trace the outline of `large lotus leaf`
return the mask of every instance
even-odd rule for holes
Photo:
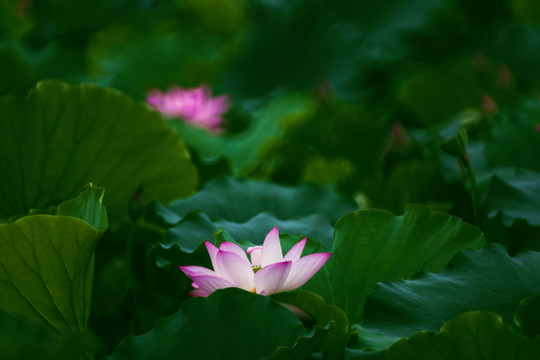
[[[390,347],[386,353],[387,359],[392,360],[429,360],[449,359],[456,360],[480,360],[484,359],[505,360],[530,360],[537,359],[540,355],[540,338],[530,340],[515,333],[512,329],[502,321],[501,317],[494,313],[473,311],[464,314],[448,322],[443,326],[438,334],[423,331],[415,334],[409,339],[402,339]]]
[[[512,225],[517,219],[525,219],[530,225],[540,226],[540,173],[532,171],[520,169],[516,173],[509,181],[505,181],[496,176],[493,177],[488,189],[487,199],[488,205],[488,217],[494,217],[501,212],[503,223],[508,226]]]
[[[457,255],[445,270],[437,273],[422,273],[410,280],[404,280],[393,283],[389,282],[379,283],[366,300],[363,324],[363,329],[369,329],[371,334],[378,334],[387,337],[388,341],[402,337],[410,336],[415,332],[423,330],[437,331],[446,321],[470,310],[492,311],[498,313],[506,323],[512,324],[515,310],[522,299],[538,294],[540,287],[540,252],[526,251],[512,257],[508,255],[504,247],[498,244],[491,244],[479,251],[467,250]]]
[[[472,225],[464,223],[460,219],[441,212],[433,212],[423,205],[409,205],[402,216],[396,216],[388,212],[377,210],[364,210],[348,214],[339,220],[335,228],[333,253],[326,265],[307,285],[307,289],[318,293],[330,304],[343,308],[351,323],[357,323],[361,320],[366,297],[379,281],[406,279],[423,270],[432,271],[441,271],[458,251],[469,248],[480,248],[485,242],[480,230]]]
[[[201,210],[213,220],[220,219],[237,222],[245,222],[260,213],[266,212],[273,215],[282,220],[295,219],[316,214],[320,214],[326,217],[329,222],[334,222],[343,215],[356,209],[353,202],[327,188],[323,188],[310,184],[304,184],[294,187],[285,187],[265,181],[250,180],[242,178],[226,177],[208,182],[201,191],[188,198],[179,200],[170,204],[169,208],[176,213],[181,216],[195,210]]]
[[[199,128],[195,128],[177,119],[169,121],[170,126],[179,132],[186,143],[196,149],[203,160],[210,160],[220,157],[224,157],[229,160],[234,173],[246,173],[256,165],[262,151],[271,141],[279,138],[284,133],[284,123],[302,120],[312,112],[313,104],[307,97],[296,94],[285,94],[276,95],[252,112],[253,121],[247,129],[240,133],[229,135],[217,136]]]
[[[128,204],[134,192],[142,185],[145,198],[156,198],[166,201],[193,193],[196,182],[196,173],[189,160],[189,156],[178,135],[168,129],[158,114],[120,93],[90,85],[75,86],[55,81],[39,82],[26,98],[5,97],[0,99],[0,170],[0,217],[26,213],[32,208],[43,208],[75,195],[86,183],[93,182],[107,189],[106,207],[111,218],[118,219],[127,215]]]
[[[158,320],[151,331],[143,335],[127,337],[119,344],[110,357],[111,360],[132,359],[159,359],[176,358],[179,354],[188,359],[231,359],[246,360],[259,359],[272,355],[278,346],[292,346],[298,336],[305,335],[305,329],[296,316],[290,311],[269,298],[233,288],[216,291],[207,298],[194,298],[183,303],[178,312],[166,318]]]
[[[536,296],[530,297],[522,300],[517,309],[514,318],[515,322],[519,325],[522,330],[522,333],[532,339],[536,338],[540,333],[540,296]],[[538,294],[538,290],[536,293]]]
[[[322,348],[330,358],[342,358],[347,339],[349,328],[348,319],[341,309],[335,306],[327,305],[321,297],[311,292],[302,290],[300,291],[290,292],[273,295],[272,298],[281,303],[291,305],[296,307],[308,314],[306,317],[311,318],[303,320],[306,322],[312,321],[315,325],[314,329],[326,326],[329,324],[333,325],[326,334],[320,337]],[[294,348],[290,352],[284,348],[281,353],[288,354],[292,360],[295,358],[289,355],[294,354]],[[315,345],[314,341],[310,344],[304,340],[304,347],[308,348],[308,345]]]
[[[87,330],[93,280],[94,250],[99,236],[106,228],[106,216],[101,201],[104,189],[90,187],[75,201],[69,201],[59,205],[61,215],[34,215],[23,217],[13,222],[0,225],[0,310],[43,324],[62,333],[82,334]],[[100,227],[96,228],[83,220],[88,219],[102,219],[96,222]],[[81,212],[83,206],[87,211]]]

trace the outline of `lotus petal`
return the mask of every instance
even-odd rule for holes
[[[266,237],[263,244],[261,260],[261,264],[263,268],[271,264],[281,262],[283,261],[282,251],[279,238],[278,227],[276,227],[270,231]]]
[[[207,241],[205,241],[205,245],[209,254],[211,261],[213,269],[217,272],[216,259],[217,251],[218,253],[219,249],[211,243]]]
[[[217,254],[217,259],[216,261],[219,268],[225,278],[233,283],[237,287],[241,288],[248,291],[253,291],[254,287],[254,273],[250,263],[235,253],[219,250]]]
[[[188,277],[192,274],[203,275],[215,275],[215,272],[212,270],[204,267],[198,266],[179,266],[179,267]]]
[[[290,272],[292,265],[292,261],[282,261],[284,262],[275,263],[262,268],[255,275],[254,280],[256,292],[263,295],[269,295],[280,291],[285,283]]]
[[[247,253],[250,254],[252,266],[256,267],[260,267],[261,266],[262,246],[257,246],[253,247],[249,247],[247,250]]]
[[[284,258],[284,260],[288,260],[295,261],[299,259],[305,246],[307,240],[308,239],[304,238],[293,246],[287,253]]]
[[[332,253],[316,253],[314,254],[308,255],[301,258],[293,263],[290,273],[282,290],[282,291],[286,291],[295,289],[300,287],[306,283],[316,272],[320,270],[326,262]]]
[[[247,262],[250,263],[249,259],[248,259],[245,251],[239,246],[238,245],[231,242],[222,242],[220,246],[220,250],[231,252],[232,252],[238,255]]]
[[[192,275],[191,277],[194,282],[200,287],[194,290],[199,290],[198,293],[203,293],[210,294],[216,290],[231,287],[235,287],[235,284],[226,279],[219,276],[213,275]]]

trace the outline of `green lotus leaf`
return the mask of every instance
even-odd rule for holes
[[[523,251],[512,258],[500,244],[490,244],[479,251],[466,250],[456,255],[445,270],[435,273],[422,273],[409,280],[379,283],[367,298],[362,326],[370,336],[380,335],[394,341],[401,337],[411,336],[415,332],[423,330],[436,331],[448,320],[456,317],[465,312],[472,310],[492,311],[500,315],[505,323],[512,324],[515,310],[523,299],[537,294],[540,284],[540,252]],[[386,348],[390,343],[387,343],[378,349]]]
[[[433,212],[423,205],[408,205],[403,216],[396,216],[388,212],[377,210],[364,210],[348,214],[339,220],[335,227],[333,253],[324,268],[304,287],[321,295],[327,303],[337,306],[344,310],[351,323],[359,323],[362,317],[365,298],[379,281],[406,279],[423,270],[438,271],[443,270],[455,254],[464,249],[482,247],[485,241],[480,230],[472,225],[464,223],[460,219],[441,212]]]
[[[293,346],[298,336],[306,334],[305,328],[293,313],[269,298],[251,293],[235,288],[230,288],[216,291],[207,298],[194,298],[184,302],[175,314],[157,321],[152,330],[142,335],[126,337],[108,358],[112,360],[131,359],[158,359],[175,358],[179,354],[188,359],[231,359],[244,360],[260,359],[272,355],[278,346]]]
[[[311,184],[302,184],[296,187],[285,187],[265,181],[249,180],[244,178],[224,177],[206,183],[203,189],[190,197],[173,202],[168,206],[171,210],[181,216],[195,210],[201,210],[212,219],[224,219],[240,223],[246,221],[263,212],[273,214],[279,219],[285,220],[298,218],[316,214],[320,214],[327,218],[329,222],[335,222],[343,215],[357,208],[352,201],[326,188],[322,188]]]
[[[55,81],[43,81],[30,91],[26,98],[0,97],[0,170],[0,217],[26,213],[33,208],[44,208],[74,196],[88,183],[92,182],[108,189],[105,204],[112,220],[117,220],[127,216],[128,203],[136,190],[142,187],[145,199],[157,198],[165,202],[192,193],[197,182],[195,170],[189,161],[189,156],[178,135],[168,129],[159,115],[140,103],[136,103],[121,93],[86,84],[77,86]]]
[[[437,360],[441,359],[470,360],[492,359],[497,360],[529,360],[537,359],[540,354],[540,338],[530,340],[515,333],[510,326],[504,324],[500,316],[494,313],[488,312],[471,311],[447,322],[441,329],[439,334],[423,331],[415,334],[409,339],[400,340],[390,347],[386,353],[386,358],[390,360],[424,360],[422,359]]]
[[[59,205],[61,215],[34,215],[23,217],[13,222],[0,225],[0,310],[38,323],[64,334],[83,334],[87,331],[93,281],[94,250],[99,237],[106,227],[106,214],[101,202],[104,190],[89,185],[85,193],[81,194],[79,198]],[[101,219],[92,223],[101,225],[98,229],[84,220],[89,219]],[[81,208],[87,210],[82,213]]]
[[[207,183],[202,190],[190,197],[175,201],[167,208],[157,205],[153,219],[161,226],[171,226],[168,231],[166,244],[178,244],[183,251],[191,252],[204,240],[212,240],[212,235],[220,226],[226,229],[227,233],[240,242],[249,242],[255,244],[261,244],[267,234],[273,227],[278,226],[281,232],[312,238],[325,246],[331,246],[332,240],[333,223],[341,216],[357,208],[352,201],[330,190],[310,184],[304,184],[289,188],[263,181],[257,181],[233,177],[217,178]]]

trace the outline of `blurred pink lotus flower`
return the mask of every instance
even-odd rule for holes
[[[225,95],[212,98],[210,88],[203,85],[193,89],[183,89],[179,87],[170,88],[165,94],[158,90],[152,90],[147,96],[147,103],[154,108],[167,117],[179,117],[191,124],[220,132],[223,121],[222,115],[230,108],[229,98]]]
[[[190,296],[207,296],[216,290],[231,287],[237,287],[255,293],[263,295],[269,295],[295,289],[305,284],[325,263],[331,254],[327,253],[317,253],[300,257],[306,242],[306,238],[295,244],[283,257],[277,226],[267,234],[262,246],[249,247],[246,252],[250,255],[251,261],[249,260],[245,251],[236,244],[229,242],[222,242],[219,249],[209,242],[205,242],[214,270],[198,266],[180,266],[181,270],[193,281],[192,285],[195,289],[190,292]]]

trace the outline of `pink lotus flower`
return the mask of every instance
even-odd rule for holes
[[[242,248],[232,242],[222,242],[219,249],[209,242],[205,242],[214,270],[198,266],[180,266],[181,270],[193,281],[192,285],[195,289],[190,292],[190,296],[207,296],[216,290],[231,287],[237,287],[257,294],[268,295],[295,289],[305,284],[325,263],[331,254],[327,253],[318,253],[300,257],[306,242],[306,238],[295,244],[283,257],[277,227],[269,232],[264,241],[263,245],[248,248],[247,252],[250,256],[251,262]]]
[[[203,85],[193,89],[183,89],[179,87],[170,88],[168,92],[163,93],[158,90],[152,90],[147,96],[147,103],[153,107],[165,116],[170,117],[179,117],[191,124],[213,130],[220,131],[223,120],[222,116],[230,107],[229,98],[224,95],[212,98],[211,93],[211,89]]]

